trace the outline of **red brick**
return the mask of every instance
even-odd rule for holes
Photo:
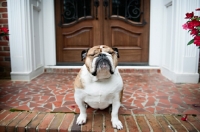
[[[163,130],[167,132],[171,132],[171,128],[170,130],[168,126],[169,124],[168,123],[163,116],[156,116],[156,118],[160,125],[162,126]]]
[[[11,113],[3,119],[0,123],[0,131],[2,132],[6,131],[6,127],[14,118],[20,114],[20,112],[14,112],[12,113]]]
[[[165,117],[174,128],[179,132],[180,131],[181,132],[185,132],[186,130],[173,116],[169,115],[165,115]]]
[[[144,120],[144,116],[136,116],[136,119],[141,130],[142,131],[146,132],[149,131],[150,131],[150,129],[145,119]]]
[[[162,131],[162,128],[161,127],[154,116],[155,115],[149,114],[147,114],[145,115],[147,119],[149,122],[149,123],[151,126],[153,130],[153,131],[157,132]]]
[[[59,132],[67,132],[70,126],[70,123],[71,125],[74,118],[74,114],[66,114],[66,115],[63,120],[59,128]],[[83,126],[82,125],[83,129],[85,125],[90,123],[88,122]],[[88,114],[89,121],[91,120],[89,115]]]
[[[2,7],[7,7],[7,2],[2,2],[1,6],[2,4]]]
[[[64,117],[64,113],[57,113],[50,126],[49,127],[49,132],[57,132],[60,125],[61,124]]]
[[[17,126],[17,132],[25,132],[25,126],[39,113],[34,112],[32,113],[31,113],[22,120]]]
[[[43,120],[39,125],[38,128],[38,132],[46,132],[46,130],[55,116],[55,113],[48,113]]]
[[[7,12],[7,8],[0,8],[0,12]]]
[[[125,116],[125,117],[129,131],[132,132],[138,132],[139,131],[137,127],[136,123],[133,117],[134,116]],[[124,127],[125,127],[125,126],[124,125]]]
[[[108,132],[114,132],[114,128],[112,127],[111,118],[111,114],[109,113],[105,113],[105,131]],[[91,129],[92,129],[92,128],[91,127]],[[91,130],[90,129],[90,131],[91,131]]]
[[[39,113],[27,126],[27,131],[36,132],[36,128],[40,123],[40,121],[42,121],[46,114],[47,113]]]
[[[191,123],[193,125],[200,131],[200,124],[199,126],[200,123],[200,119],[199,121],[196,117],[190,116],[188,116],[187,121]]]
[[[4,58],[0,56],[0,61],[3,61],[4,59]]]
[[[8,19],[0,19],[0,23],[3,24],[4,23],[8,23]]]
[[[10,47],[6,46],[8,47],[3,47],[3,51],[10,51]]]
[[[2,18],[8,18],[8,14],[7,13],[3,13],[2,16]]]
[[[11,66],[10,62],[6,61],[2,61],[0,64],[0,66],[10,67]]]
[[[79,115],[80,114],[76,114],[73,122],[71,127],[71,131],[81,131],[81,126],[76,124],[77,119]]]
[[[10,61],[10,57],[4,57],[4,61]]]
[[[127,132],[128,130],[127,129],[129,128],[126,128],[125,120],[125,116],[121,115],[119,115],[119,119],[121,122],[123,126],[123,129],[118,131],[121,132]]]
[[[12,112],[5,110],[7,111],[3,111],[0,115],[0,122],[2,120]]]
[[[93,128],[93,131],[102,131],[103,127],[103,124],[102,126],[103,122],[103,115],[101,114],[94,114]]]
[[[0,41],[0,46],[8,46],[8,41]]]
[[[19,116],[12,121],[7,127],[7,132],[14,132],[17,124],[22,120],[28,115],[28,112],[22,112]]]
[[[0,56],[10,56],[10,52],[6,51],[0,51]]]

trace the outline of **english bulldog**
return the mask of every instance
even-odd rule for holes
[[[81,56],[82,59],[85,63],[82,67],[75,80],[74,85],[75,90],[74,95],[75,101],[78,106],[80,110],[80,114],[76,122],[79,125],[85,124],[87,116],[85,104],[86,106],[86,104],[95,109],[104,109],[108,107],[110,105],[112,105],[111,119],[112,125],[115,128],[119,129],[123,129],[123,126],[121,122],[118,117],[118,111],[120,107],[123,89],[123,82],[120,74],[117,67],[118,63],[119,53],[117,48],[112,48],[108,46],[104,45],[98,45],[100,46],[95,46],[87,50],[83,50]]]

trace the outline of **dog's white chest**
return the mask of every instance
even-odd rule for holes
[[[102,109],[106,108],[111,104],[112,104],[114,97],[119,94],[119,91],[112,91],[114,92],[109,91],[107,87],[98,87],[91,89],[89,88],[87,89],[82,93],[86,96],[83,99],[83,101],[87,103],[87,104],[93,108],[98,109],[96,108]]]
[[[120,93],[122,89],[123,85],[123,83],[121,78],[122,77],[118,75],[120,74],[115,74],[115,75],[108,79],[107,79],[100,81],[95,81],[88,83],[84,89],[75,89],[75,99],[78,98],[80,98],[83,102],[87,103],[90,107],[97,109],[104,109],[106,108],[115,101],[115,98],[119,99]]]

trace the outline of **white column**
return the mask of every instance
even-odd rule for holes
[[[198,70],[198,66],[199,52],[198,48],[194,45],[187,46],[187,42],[193,38],[190,35],[187,31],[183,30],[182,25],[187,21],[183,18],[185,18],[185,13],[194,11],[196,13],[194,9],[199,8],[200,2],[199,0],[173,0],[166,3],[165,4],[163,18],[163,29],[162,46],[163,44],[162,51],[162,61],[161,68],[162,66],[161,72],[163,75],[171,80],[176,83],[198,83],[199,77]],[[198,15],[200,14],[195,14]]]
[[[28,81],[39,75],[43,73],[44,69],[43,68],[43,36],[41,28],[42,28],[42,12],[41,14],[42,1],[40,0],[13,0],[7,0],[8,11],[9,33],[10,34],[9,38],[11,57],[11,76],[12,80],[23,80]]]
[[[54,6],[54,0],[43,0],[43,19],[44,41],[44,60],[45,66],[51,65],[52,66],[56,65],[56,44],[55,40],[56,38],[55,27],[55,23]]]

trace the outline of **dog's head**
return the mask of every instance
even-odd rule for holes
[[[93,76],[97,76],[98,80],[99,79],[109,78],[115,71],[115,69],[118,63],[119,53],[117,48],[112,48],[108,46],[104,45],[98,45],[100,46],[95,46],[89,49],[85,50],[83,50],[81,56],[83,61],[84,59],[85,63],[85,64],[88,70]]]

